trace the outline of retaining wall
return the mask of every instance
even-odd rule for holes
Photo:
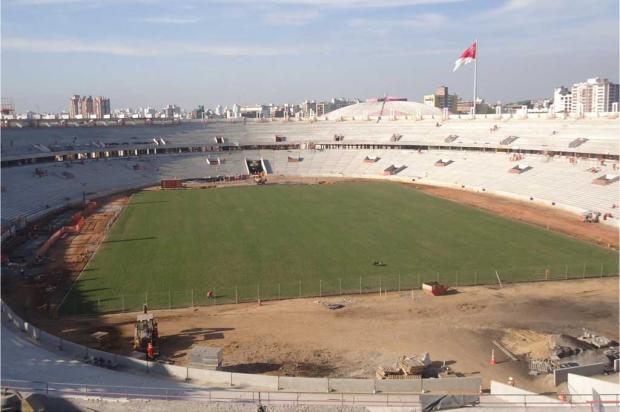
[[[605,363],[594,363],[596,364],[582,365],[573,367],[569,367],[560,369],[555,369],[553,374],[554,376],[554,381],[555,387],[562,383],[567,382],[569,373],[584,376],[590,376],[594,375],[601,374],[605,371],[607,364]]]
[[[546,407],[551,407],[555,405],[564,407],[565,403],[557,399],[541,395],[506,384],[495,381],[491,381],[490,393],[496,397],[496,398],[505,402],[519,404],[521,405],[529,403],[534,405],[537,403]]]

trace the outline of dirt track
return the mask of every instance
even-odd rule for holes
[[[618,229],[604,224],[590,224],[582,222],[578,215],[550,207],[530,204],[498,196],[455,189],[418,185],[411,185],[417,189],[432,195],[479,208],[504,217],[521,221],[539,226],[607,247],[619,248]]]
[[[496,349],[498,366],[489,366],[492,339],[512,338],[523,333],[529,337],[523,348],[542,345],[550,333],[563,333],[578,336],[584,327],[618,340],[618,278],[508,285],[502,289],[491,287],[475,287],[459,288],[459,293],[436,298],[415,290],[413,301],[410,292],[390,293],[386,296],[362,295],[324,299],[308,299],[266,302],[260,306],[253,304],[226,305],[167,311],[154,311],[159,322],[162,355],[182,365],[186,363],[186,356],[192,345],[206,345],[224,348],[224,365],[226,370],[242,372],[305,376],[372,377],[377,366],[393,364],[400,356],[429,352],[433,360],[447,362],[453,370],[466,375],[482,373],[486,386],[491,378],[505,382],[508,376],[514,376],[519,385],[537,391],[548,391],[553,389],[549,375],[533,378],[527,375],[527,362],[512,362]],[[115,343],[109,350],[124,354],[129,354],[135,314],[120,314],[101,317],[38,322],[65,338],[86,344],[90,343],[87,335],[102,329],[112,333]],[[325,302],[344,303],[345,307],[339,310],[328,310]]]

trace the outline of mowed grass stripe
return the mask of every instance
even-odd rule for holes
[[[616,253],[582,241],[431,196],[403,185],[383,182],[292,186],[234,187],[206,190],[164,191],[141,192],[135,195],[71,294],[68,301],[109,302],[94,310],[120,310],[120,295],[138,299],[146,293],[159,297],[161,306],[169,302],[168,291],[195,291],[201,294],[211,288],[231,300],[236,286],[243,298],[257,295],[257,285],[262,285],[264,297],[275,297],[278,283],[284,296],[296,295],[301,281],[304,294],[319,294],[319,278],[325,293],[332,291],[342,282],[345,290],[358,289],[360,276],[364,278],[364,288],[374,286],[380,276],[389,287],[394,286],[397,274],[401,275],[403,286],[412,285],[419,274],[423,279],[433,279],[438,272],[446,279],[460,277],[460,282],[493,281],[494,269],[500,269],[505,281],[537,278],[548,266],[553,277],[569,268],[571,276],[577,275],[585,263],[588,274],[597,273],[601,264],[606,274],[617,273],[618,263]],[[375,260],[386,262],[386,267],[373,266]]]

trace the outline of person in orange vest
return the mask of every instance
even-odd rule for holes
[[[150,342],[148,342],[147,347],[147,358],[152,359],[154,358],[154,348],[152,343]]]
[[[210,289],[207,293],[207,298],[209,299],[213,299],[214,297],[214,292],[211,290]]]

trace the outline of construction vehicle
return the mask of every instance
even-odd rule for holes
[[[147,305],[144,305],[143,312],[144,313],[137,316],[134,333],[133,348],[136,351],[142,352],[146,354],[150,344],[152,347],[153,358],[159,355],[159,339],[157,322],[154,317],[153,313],[148,313]]]
[[[257,185],[263,185],[267,183],[267,180],[266,175],[264,171],[261,171],[260,173],[254,176],[254,180]]]
[[[582,214],[582,219],[584,223],[599,223],[599,222],[601,214],[602,213],[590,210],[589,210],[583,213]]]
[[[438,282],[432,281],[434,282],[427,282],[423,283],[422,287],[423,291],[434,296],[438,296],[443,295],[447,293],[449,289],[449,286],[441,284]]]

